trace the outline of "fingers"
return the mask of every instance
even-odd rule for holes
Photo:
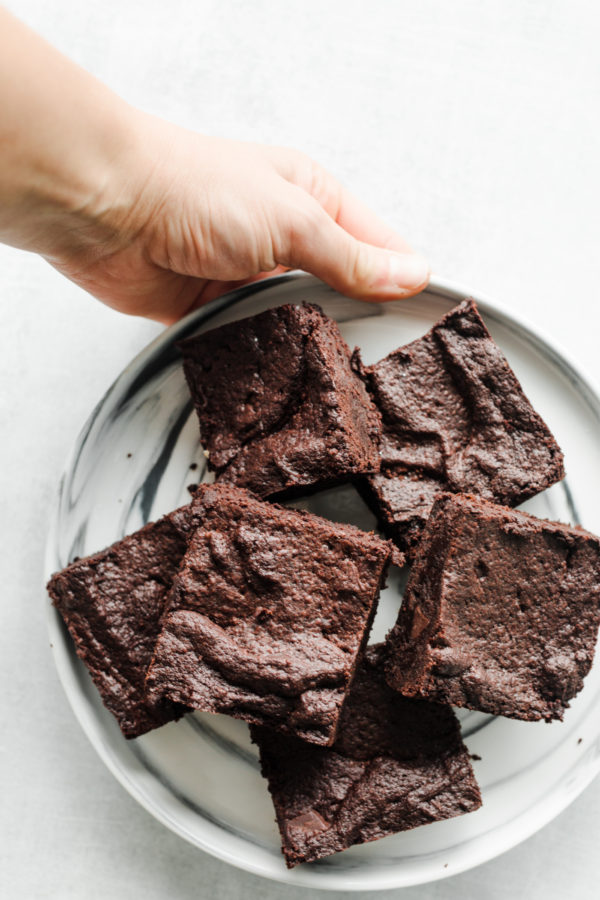
[[[338,225],[358,240],[402,253],[412,252],[412,248],[407,241],[382,220],[365,204],[344,187],[332,174],[306,155],[298,151],[285,148],[271,148],[272,152],[271,158],[280,174],[288,181],[300,187],[312,196]]]
[[[408,242],[385,223],[361,201],[340,185],[337,212],[332,216],[338,224],[354,237],[365,242],[402,253],[409,253],[414,252]],[[325,205],[326,211],[330,212]]]
[[[337,224],[354,237],[366,243],[404,253],[411,253],[412,249],[408,242],[375,214],[372,210],[338,182],[328,171],[313,163],[314,168],[308,192],[313,196]]]
[[[290,186],[290,193],[283,211],[274,248],[277,262],[286,266],[301,268],[319,277],[341,293],[351,297],[369,300],[389,300],[415,295],[427,285],[429,278],[429,267],[423,256],[410,252],[402,252],[355,237],[332,217],[318,200],[308,195],[300,188]],[[359,234],[372,234],[378,219],[370,220],[367,232],[358,227]],[[375,233],[389,244],[390,238],[381,229]],[[355,215],[362,205],[352,205],[350,215]]]

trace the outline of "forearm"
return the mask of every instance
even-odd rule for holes
[[[60,259],[78,243],[84,251],[87,243],[94,246],[100,238],[111,241],[111,226],[103,211],[110,206],[112,216],[116,202],[126,207],[129,202],[126,183],[119,183],[119,197],[114,196],[114,173],[120,160],[129,154],[134,137],[130,124],[133,110],[91,75],[66,58],[7,12],[0,8],[0,215],[0,241],[40,253],[52,261]]]

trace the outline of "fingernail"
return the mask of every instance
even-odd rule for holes
[[[389,253],[388,283],[397,287],[408,289],[413,289],[418,287],[428,281],[430,274],[430,267],[425,257],[418,254],[411,254]]]

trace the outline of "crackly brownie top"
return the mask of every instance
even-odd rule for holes
[[[470,496],[444,494],[436,500],[419,548],[396,625],[389,637],[389,683],[407,695],[429,697],[491,713],[531,720],[561,718],[569,700],[583,687],[583,678],[591,668],[600,618],[600,540],[581,529],[547,521]]]
[[[62,615],[74,641],[77,652],[87,666],[107,708],[115,715],[124,734],[131,739],[182,714],[173,704],[146,702],[144,682],[159,630],[160,617],[175,574],[185,551],[192,518],[192,505],[181,508],[119,541],[103,551],[74,562],[51,578],[47,587],[54,604]]]
[[[332,740],[340,710],[360,650],[374,614],[378,594],[391,551],[390,545],[351,526],[337,525],[307,513],[262,502],[244,490],[220,484],[202,487],[195,496],[201,524],[193,536],[175,583],[146,685],[153,695],[163,695],[197,709],[221,712],[286,729],[322,744]]]
[[[382,669],[382,646],[375,646],[366,651],[343,711],[337,738],[332,748],[322,748],[258,727],[252,727],[253,740],[259,745],[263,773],[268,780],[282,837],[283,850],[288,866],[320,858],[355,844],[376,839],[395,832],[476,809],[480,804],[480,797],[455,715],[449,706],[404,698],[386,686]]]
[[[350,366],[350,354],[335,322],[324,315],[316,305],[285,305],[184,340],[179,346],[184,359],[184,370],[200,421],[202,442],[209,455],[209,464],[221,480],[246,487],[263,496],[280,493],[299,486],[333,483],[359,472],[376,471],[379,465],[377,448],[380,426],[379,417],[360,379]]]
[[[564,477],[562,453],[548,428],[532,407],[510,366],[487,330],[473,301],[468,299],[444,316],[425,336],[393,352],[380,362],[362,371],[384,420],[380,452],[382,473],[369,478],[369,489],[386,526],[397,526],[401,537],[404,532],[408,543],[415,542],[426,519],[434,496],[442,490],[474,493],[497,502],[514,506]]]

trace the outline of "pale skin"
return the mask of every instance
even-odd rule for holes
[[[392,300],[412,296],[428,285],[428,262],[317,163],[299,151],[217,138],[188,131],[135,109],[65,57],[4,10],[0,13],[0,241],[40,254],[58,270],[106,304],[122,312],[147,317],[168,324],[233,287],[295,267],[311,272],[344,294],[364,300]]]

